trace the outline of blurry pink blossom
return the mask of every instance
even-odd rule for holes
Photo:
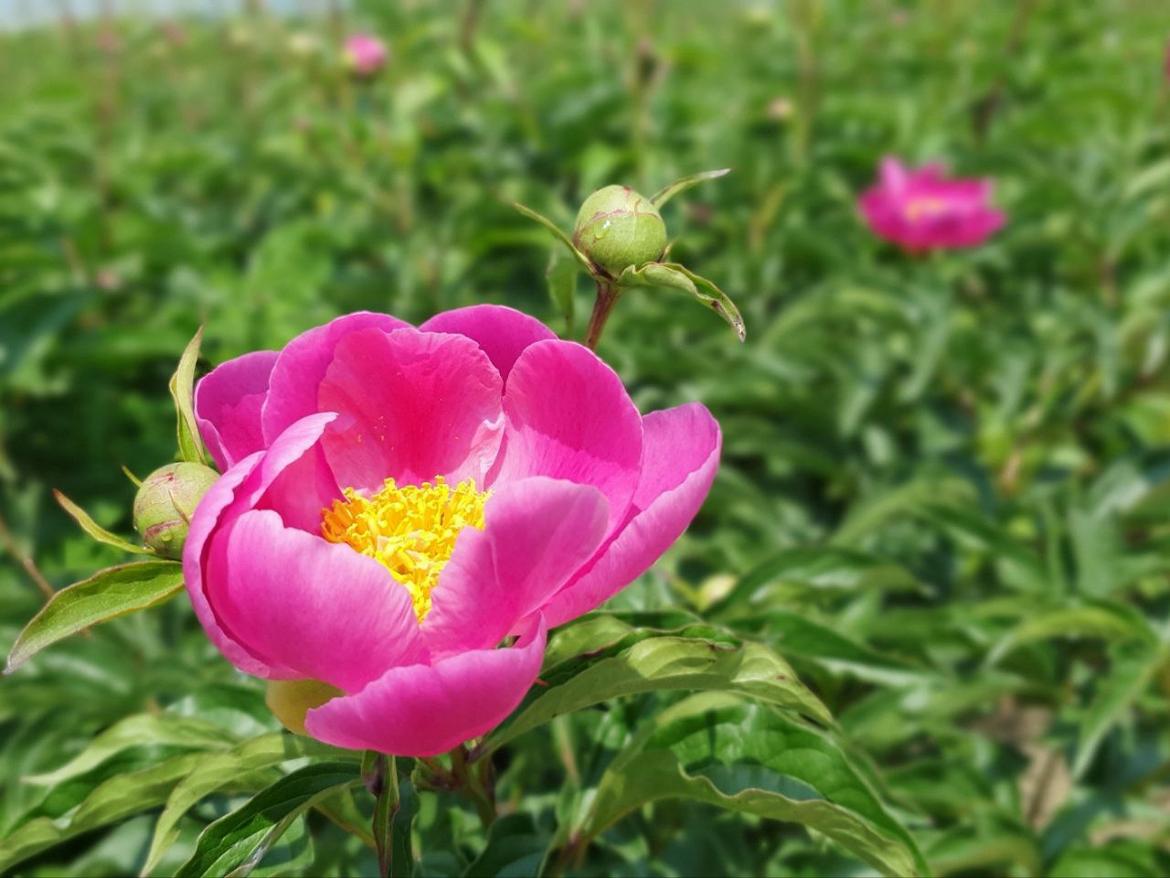
[[[917,169],[908,168],[895,158],[887,157],[882,160],[878,182],[860,196],[858,206],[868,225],[879,236],[913,253],[935,250],[977,246],[1004,225],[1004,214],[990,205],[992,182],[988,179],[947,179],[940,164],[929,164]]]
[[[346,40],[344,50],[347,65],[356,73],[361,76],[366,77],[376,74],[385,64],[388,56],[388,49],[382,40],[371,34],[359,33],[351,36]]]

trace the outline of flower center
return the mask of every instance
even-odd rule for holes
[[[430,611],[432,590],[437,585],[440,573],[451,557],[459,533],[467,526],[484,529],[484,506],[491,492],[476,490],[474,480],[468,479],[453,487],[440,475],[433,482],[399,487],[393,479],[387,479],[381,489],[368,497],[350,488],[344,489],[344,497],[323,510],[321,534],[329,542],[348,544],[357,551],[382,563],[409,592],[420,624]]]
[[[906,205],[905,210],[907,218],[912,222],[925,218],[933,218],[946,213],[949,208],[949,203],[943,198],[925,196],[911,199]]]

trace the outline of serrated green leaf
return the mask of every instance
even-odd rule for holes
[[[209,825],[200,836],[193,854],[176,873],[181,878],[196,876],[217,876],[232,873],[244,875],[249,864],[255,865],[288,827],[318,799],[360,783],[359,766],[353,762],[328,761],[308,765],[282,778],[255,796],[240,808]]]
[[[893,818],[848,758],[826,735],[787,718],[767,705],[757,705],[726,693],[702,693],[666,709],[618,755],[603,777],[591,806],[573,834],[579,842],[593,838],[632,811],[655,800],[679,798],[696,800],[726,809],[799,824],[823,834],[886,875],[899,876],[925,875],[928,870],[911,836]]]
[[[8,657],[5,673],[9,675],[35,654],[56,642],[91,626],[130,613],[156,606],[178,594],[183,588],[182,564],[175,561],[158,560],[138,562],[108,568],[87,579],[59,591],[26,626],[17,639]]]
[[[175,372],[170,379],[169,387],[176,411],[178,449],[180,460],[211,466],[212,462],[204,446],[198,430],[193,404],[194,374],[200,350],[203,331],[201,326],[187,345],[182,354]]]
[[[101,527],[81,507],[74,503],[60,491],[54,490],[53,494],[58,503],[74,520],[88,536],[99,542],[130,553],[146,555],[154,555],[153,551],[144,546],[135,544]]]
[[[600,633],[599,642],[586,651],[543,671],[539,682],[508,723],[487,737],[478,752],[490,752],[517,736],[554,718],[617,697],[659,690],[714,689],[732,691],[799,712],[827,724],[833,722],[829,711],[798,679],[786,661],[763,644],[736,640],[733,636],[709,628],[697,636],[691,632],[670,633],[632,629],[615,642],[616,626],[591,620],[590,625]]]

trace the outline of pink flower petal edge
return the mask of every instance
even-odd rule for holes
[[[307,713],[306,729],[314,738],[338,746],[353,749],[370,749],[399,755],[422,757],[438,755],[499,725],[519,704],[540,671],[547,634],[544,619],[538,619],[512,647],[462,652],[429,665],[423,664],[392,668],[357,694],[337,698]]]
[[[722,439],[717,423],[703,405],[692,403],[675,408],[649,414],[644,418],[647,463],[638,486],[630,519],[578,576],[557,593],[542,610],[551,626],[556,626],[598,607],[652,566],[688,526],[706,497],[718,468]]]
[[[608,505],[598,489],[542,477],[534,477],[507,484],[486,504],[486,530],[465,529],[432,597],[432,608],[422,627],[432,652],[442,654],[492,647],[515,629],[522,620],[541,607],[593,554],[605,535],[608,518]]]
[[[200,380],[195,388],[194,402],[197,424],[202,438],[218,467],[225,470],[248,455],[265,447],[259,413],[268,388],[269,377],[278,355],[272,351],[257,351],[230,360],[217,367]]]

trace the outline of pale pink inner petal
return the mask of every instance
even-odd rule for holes
[[[335,428],[323,438],[324,451],[339,485],[374,491],[390,476],[402,483],[419,483],[443,474],[451,483],[472,477],[480,488],[497,454],[503,430],[500,375],[477,344],[464,336],[404,329],[386,333],[376,329],[355,332],[340,341],[320,387],[318,407],[341,414]]]

